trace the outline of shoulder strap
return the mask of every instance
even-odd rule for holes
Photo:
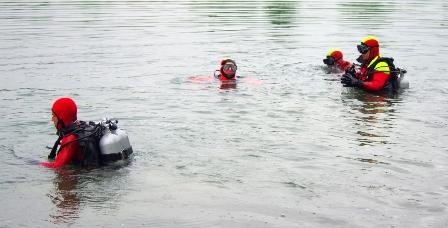
[[[78,137],[78,133],[82,131],[86,128],[87,123],[83,121],[80,121],[81,124],[77,125],[70,124],[70,125],[66,127],[59,130],[58,129],[57,135],[59,136],[54,145],[49,155],[48,154],[48,158],[52,159],[56,157],[60,150],[72,142],[80,140],[80,138]],[[62,140],[65,136],[70,134],[74,134],[79,138],[70,141],[65,144],[59,148],[59,151],[57,148],[60,144]]]
[[[56,134],[58,135],[58,139],[56,140],[52,149],[49,155],[48,156],[49,159],[54,159],[61,148],[59,150],[57,149],[61,142],[63,137],[74,132],[78,127],[79,129],[79,125],[73,125],[73,122],[71,122],[68,126],[58,130]]]
[[[380,58],[379,58],[367,68],[368,72],[367,73],[367,80],[371,80],[370,76],[378,69],[376,68],[379,62],[386,62],[389,68],[390,76],[389,81],[385,83],[385,87],[388,82],[391,85],[393,93],[397,93],[399,89],[399,86],[398,75],[401,71],[396,67],[394,63],[394,59],[391,57],[382,57]],[[381,71],[382,70],[377,70],[379,71]]]
[[[386,64],[390,67],[388,68],[395,68],[394,64],[393,63],[394,59],[393,58],[385,57],[377,57],[377,59],[367,67],[367,72],[366,77],[367,81],[373,80],[371,78],[371,76],[375,71],[378,64],[378,63],[383,62],[388,63]]]
[[[56,152],[59,145],[62,139],[62,137],[60,134],[59,136],[55,143],[54,144],[54,145],[49,155],[48,156],[49,159],[54,159],[56,156]]]

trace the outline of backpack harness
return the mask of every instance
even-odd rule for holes
[[[400,80],[404,77],[404,74],[408,72],[407,71],[403,69],[399,68],[394,65],[394,59],[389,57],[378,57],[373,63],[368,66],[367,71],[366,77],[366,81],[371,81],[372,79],[371,75],[372,76],[374,72],[385,72],[390,71],[390,77],[388,83],[387,81],[383,87],[383,88],[392,87],[392,91],[393,93],[397,93],[400,88],[399,84]],[[381,62],[386,62],[388,66],[389,69],[381,70],[377,69],[376,66]]]
[[[60,150],[69,144],[78,141],[82,156],[81,160],[72,161],[71,163],[82,166],[100,166],[110,162],[115,162],[119,160],[123,160],[129,158],[133,151],[125,132],[117,128],[118,120],[107,118],[97,123],[91,121],[88,123],[83,121],[79,121],[80,124],[75,125],[73,121],[69,126],[58,130],[57,134],[59,137],[56,141],[48,157],[48,158],[52,159],[56,157]],[[62,139],[68,134],[74,134],[77,138],[65,144],[58,149]],[[122,138],[113,134],[108,130],[111,130],[120,134]],[[117,138],[120,141],[110,141],[112,136]],[[112,152],[110,148],[115,148]],[[117,146],[122,148],[116,149]]]

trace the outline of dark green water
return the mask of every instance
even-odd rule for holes
[[[1,206],[0,227],[350,227],[447,227],[448,178],[447,165],[448,83],[446,79],[448,44],[448,4],[444,1],[327,1],[313,1],[22,1],[0,1],[0,143],[2,155],[0,181]],[[47,169],[26,163],[23,158],[45,160],[49,151],[45,147],[53,144],[57,137],[51,121],[51,105],[60,96],[70,96],[78,103],[79,119],[96,121],[107,115],[118,118],[120,127],[127,132],[135,153],[131,161],[101,169],[85,170],[69,167],[58,170]],[[396,96],[379,96],[341,87],[338,74],[328,74],[322,67],[322,60],[330,49],[337,48],[343,50],[345,59],[353,61],[358,57],[356,46],[368,34],[379,38],[382,56],[394,57],[396,65],[406,69],[411,88]],[[261,86],[240,80],[236,89],[221,90],[217,81],[193,83],[186,80],[191,77],[211,75],[225,56],[237,59],[238,75],[262,81]]]

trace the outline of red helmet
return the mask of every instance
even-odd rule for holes
[[[327,53],[327,57],[331,57],[334,58],[335,61],[342,59],[343,59],[343,55],[341,51],[337,49],[333,49],[331,50]]]
[[[337,49],[331,49],[327,54],[326,58],[324,59],[323,60],[324,64],[331,66],[333,66],[335,63],[343,58],[343,55],[341,51]]]
[[[375,47],[379,47],[379,42],[376,37],[371,36],[367,36],[369,37],[365,37],[362,41],[362,43],[363,43],[369,47],[373,48]]]
[[[375,37],[371,36],[367,36],[369,37],[365,37],[361,42],[361,45],[358,45],[358,51],[361,51],[359,52],[364,53],[368,51],[369,50],[370,50],[369,61],[380,55],[379,45],[379,41]],[[365,52],[363,52],[364,50]]]

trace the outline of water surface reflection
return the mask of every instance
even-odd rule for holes
[[[51,222],[55,224],[73,225],[76,224],[82,210],[87,207],[95,209],[100,211],[103,210],[107,211],[111,209],[117,209],[122,201],[121,197],[127,193],[125,183],[127,182],[126,177],[126,172],[122,172],[130,164],[130,160],[125,162],[102,168],[82,168],[70,166],[54,170],[56,175],[53,181],[54,189],[50,190],[47,196],[55,206],[55,208],[50,215]]]
[[[372,146],[376,144],[387,144],[391,142],[387,139],[389,136],[388,134],[395,125],[394,121],[396,117],[395,112],[395,107],[394,102],[397,100],[392,98],[398,96],[396,95],[376,93],[370,93],[354,88],[347,88],[348,92],[343,94],[342,95],[343,103],[349,106],[351,110],[359,111],[359,114],[353,113],[350,116],[355,118],[357,127],[355,127],[362,130],[355,131],[360,137],[355,140],[359,142],[358,146]]]
[[[102,226],[149,227],[295,227],[299,226],[380,227],[394,226],[411,227],[446,227],[448,223],[445,211],[448,192],[446,171],[448,104],[445,55],[447,51],[447,2],[440,0],[430,2],[419,0],[386,2],[374,1],[360,3],[353,0],[317,1],[73,1],[59,0],[42,2],[0,1],[0,30],[0,71],[5,82],[0,84],[0,148],[6,156],[0,169],[2,174],[0,193],[8,197],[0,207],[4,213],[0,227],[27,227],[29,223],[46,227],[57,226],[98,227]],[[54,141],[54,126],[50,130],[48,112],[54,97],[71,96],[79,103],[80,119],[93,120],[110,114],[120,119],[132,142],[137,158],[130,166],[84,171],[73,169],[56,171],[31,167],[9,154],[44,159],[47,153],[42,147]],[[374,35],[380,39],[383,56],[394,57],[397,65],[408,70],[411,89],[395,97],[386,97],[341,87],[339,73],[322,70],[322,57],[332,48],[341,49],[350,62],[358,57],[356,46],[365,35]],[[260,85],[241,80],[235,88],[215,82],[190,84],[187,78],[212,74],[221,58],[230,57],[239,62],[241,76],[263,81]]]
[[[54,186],[54,190],[47,194],[47,196],[55,206],[57,210],[53,212],[55,213],[49,215],[53,223],[60,224],[73,225],[79,217],[80,207],[80,200],[76,191],[78,184],[78,177],[72,170],[64,169],[56,169],[55,172],[56,176],[53,182]]]

